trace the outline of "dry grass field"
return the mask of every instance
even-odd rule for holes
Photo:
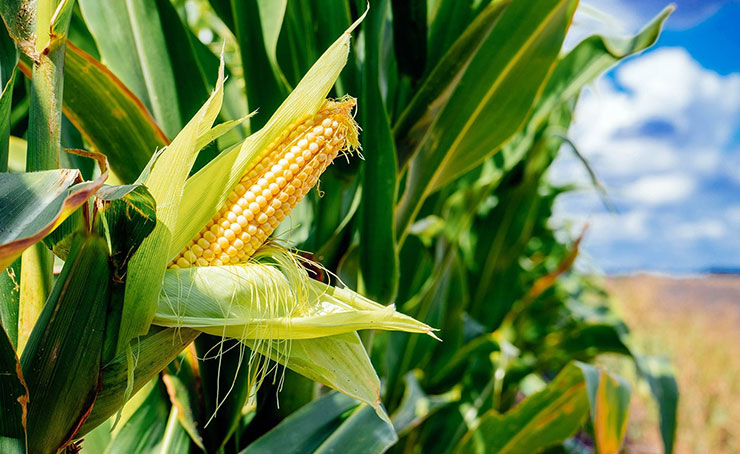
[[[691,278],[677,278],[649,275],[635,275],[609,278],[608,285],[617,304],[617,309],[626,320],[640,349],[647,354],[668,356],[672,360],[681,392],[676,450],[677,454],[735,454],[740,452],[740,276],[711,276]],[[648,397],[647,389],[638,389],[634,395],[626,451],[632,453],[662,453],[655,424],[657,415]]]

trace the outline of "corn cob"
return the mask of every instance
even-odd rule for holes
[[[256,163],[232,190],[222,208],[170,264],[170,268],[183,268],[193,266],[216,266],[242,263],[248,260],[267,239],[278,225],[317,182],[319,177],[340,152],[351,151],[359,147],[357,126],[351,114],[357,100],[348,97],[339,101],[327,100],[315,115],[307,115],[291,125],[255,159]]]

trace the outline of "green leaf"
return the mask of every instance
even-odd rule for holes
[[[112,170],[123,183],[132,183],[145,167],[155,150],[160,149],[169,143],[167,137],[160,129],[145,106],[109,69],[78,48],[68,42],[65,61],[64,113],[94,149],[107,156]],[[111,124],[117,125],[112,129]]]
[[[557,57],[577,2],[573,0],[542,0],[532,1],[516,0],[508,7],[472,60],[446,105],[439,112],[433,124],[422,140],[409,166],[406,188],[398,207],[397,233],[401,243],[410,225],[415,218],[426,196],[473,168],[497,150],[518,131],[528,114],[535,99],[545,82]]]
[[[250,371],[248,365],[250,352],[236,340],[226,341],[217,336],[202,335],[195,342],[196,351],[199,359],[198,363],[204,404],[203,415],[206,419],[200,422],[203,429],[203,441],[207,448],[207,452],[216,452],[224,446],[234,434],[242,417],[242,411],[251,392]]]
[[[10,127],[11,125],[10,119],[14,82],[16,73],[15,69],[18,59],[18,54],[14,43],[7,34],[5,29],[0,26],[0,117],[0,172],[8,172]]]
[[[4,270],[27,248],[40,240],[59,225],[91,196],[95,193],[107,176],[106,172],[93,182],[82,182],[79,170],[60,169],[47,171],[18,174],[0,173],[0,206],[4,214],[0,220],[0,270]]]
[[[141,185],[129,185],[127,186],[104,186],[96,193],[96,219],[95,226],[109,241],[114,278],[120,281],[124,280],[128,262],[143,241],[154,229],[156,222],[156,205],[154,199],[145,186]]]
[[[198,369],[195,365],[195,356],[191,350],[182,354],[174,361],[168,367],[163,373],[162,380],[167,390],[173,412],[176,412],[177,419],[192,441],[201,449],[205,450],[200,425],[201,411],[200,398],[202,383],[201,378],[198,374],[202,374],[202,369]]]
[[[184,118],[179,109],[177,101],[177,90],[174,72],[156,2],[145,0],[135,0],[123,2],[116,0],[81,0],[80,4],[84,18],[95,40],[103,61],[151,110],[158,123],[169,137],[173,137],[182,126]]]
[[[380,402],[380,383],[363,345],[356,332],[312,339],[292,340],[288,350],[283,346],[270,343],[248,340],[243,342],[254,350],[287,367],[302,375],[364,402],[373,407],[378,415],[387,418]]]
[[[9,267],[0,272],[0,325],[5,331],[11,343],[16,348],[18,344],[19,310],[20,294],[20,275],[21,259],[16,259]]]
[[[394,134],[398,147],[398,158],[399,168],[405,168],[417,147],[434,123],[434,119],[443,106],[447,104],[473,59],[496,25],[510,1],[506,0],[492,3],[484,9],[457,39],[452,47],[426,78],[394,126]],[[437,13],[443,15],[444,28],[445,32],[450,28],[448,11]],[[446,1],[442,7],[450,8],[456,5],[461,5],[466,2]],[[431,41],[442,33],[431,34]],[[430,47],[430,51],[438,49],[436,47]]]
[[[490,410],[482,416],[477,427],[469,432],[458,445],[457,453],[480,453],[495,452],[499,454],[531,452],[536,452],[561,442],[573,435],[581,426],[591,410],[598,441],[599,452],[617,452],[624,436],[630,391],[628,385],[587,364],[572,362],[567,365],[545,389],[530,396],[503,415],[494,410]]]
[[[356,400],[338,393],[332,392],[305,406],[291,415],[275,428],[248,446],[241,454],[257,454],[278,452],[288,454],[295,454],[308,452],[321,453],[339,452],[348,453],[383,453],[396,442],[397,436],[389,424],[377,418],[370,406],[358,405]]]
[[[129,371],[129,359],[126,352],[120,353],[103,368],[101,388],[98,394],[92,411],[77,436],[82,436],[99,426],[122,408],[126,401],[129,372],[133,373],[133,383],[129,397],[133,397],[136,393],[171,362],[186,347],[199,335],[198,331],[187,329],[162,329],[154,328],[149,334],[136,340],[132,345],[132,355],[131,362],[135,363],[135,369]]]
[[[25,417],[29,398],[29,394],[23,376],[20,363],[10,339],[2,328],[0,329],[0,452],[12,454],[24,454],[27,449]]]
[[[28,410],[29,451],[36,453],[53,453],[70,442],[88,415],[97,394],[103,344],[105,321],[110,295],[110,274],[107,244],[101,237],[78,234],[74,240],[69,256],[36,323],[21,358],[21,364],[31,397]],[[66,392],[59,393],[60,388]]]
[[[157,454],[180,453],[187,454],[189,446],[187,434],[178,422],[176,407],[169,408],[167,397],[162,385],[158,380],[146,398],[131,416],[117,431],[113,439],[106,450],[106,454],[118,454],[141,453]]]
[[[442,395],[427,395],[419,382],[418,374],[412,371],[404,375],[405,389],[403,397],[396,411],[391,415],[391,419],[396,432],[402,437],[410,433],[439,410],[449,404],[460,400],[460,389],[454,389]]]
[[[171,248],[179,213],[186,180],[199,151],[196,147],[198,137],[210,129],[222,105],[224,72],[222,62],[219,72],[218,82],[216,89],[208,100],[167,148],[158,158],[146,180],[146,184],[157,205],[156,225],[152,233],[146,238],[129,263],[125,297],[120,331],[118,352],[122,352],[134,336],[146,334],[156,311],[158,297],[166,266],[169,261],[168,252]]]
[[[363,96],[364,102],[359,105],[364,128],[370,132],[362,137],[363,149],[366,159],[364,165],[361,209],[362,217],[360,225],[360,264],[364,287],[364,293],[373,299],[383,303],[390,303],[394,298],[397,291],[399,262],[396,244],[394,221],[394,211],[397,185],[395,148],[388,118],[379,87],[380,79],[381,38],[386,15],[389,4],[387,0],[376,3],[368,14],[368,18],[364,25],[365,39],[365,62],[363,70]]]

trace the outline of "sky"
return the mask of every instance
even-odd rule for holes
[[[557,184],[576,183],[583,189],[559,198],[554,223],[578,226],[588,222],[590,228],[584,241],[581,265],[612,273],[646,270],[681,274],[740,268],[740,25],[740,1],[716,0],[680,0],[656,46],[638,56],[625,60],[589,86],[582,94],[569,135],[579,150],[588,160],[607,191],[612,210],[607,209],[603,200],[593,189],[583,165],[565,147],[551,170],[550,179]],[[591,32],[612,35],[634,33],[668,3],[655,0],[583,0],[574,22],[573,32],[566,41],[566,49]]]

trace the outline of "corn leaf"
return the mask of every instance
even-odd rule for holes
[[[498,1],[488,5],[464,31],[444,57],[433,69],[401,115],[394,126],[394,136],[398,145],[398,162],[400,168],[404,168],[432,125],[437,114],[449,101],[470,63],[486,40],[508,5],[510,1]],[[445,10],[442,12],[445,31],[450,28],[450,19]],[[451,7],[462,3],[447,1],[444,6]],[[435,33],[430,39],[439,38],[440,33]],[[430,47],[430,51],[437,50],[437,47]]]
[[[175,358],[188,345],[199,335],[198,331],[187,329],[158,329],[154,328],[148,335],[136,340],[133,344],[131,362],[135,367],[133,371],[132,397]],[[128,385],[129,367],[128,353],[124,352],[119,354],[103,368],[101,388],[98,394],[92,411],[78,435],[83,436],[97,427],[117,412],[125,403],[126,390]]]
[[[399,204],[397,215],[397,232],[402,243],[408,228],[415,218],[426,196],[473,168],[497,150],[519,130],[527,116],[536,97],[545,83],[559,52],[577,2],[573,0],[538,0],[533,2],[515,1],[507,8],[469,64],[459,83],[425,135],[409,165],[406,189]]]
[[[123,351],[130,339],[147,333],[156,309],[156,302],[168,260],[167,252],[171,250],[173,239],[177,234],[176,223],[182,205],[183,189],[187,177],[199,151],[196,147],[198,138],[210,129],[222,105],[224,75],[222,62],[219,73],[218,83],[215,91],[195,116],[158,158],[146,180],[146,184],[157,205],[157,223],[152,233],[143,242],[129,264],[119,340],[118,352]]]
[[[107,156],[113,171],[123,183],[132,183],[144,168],[154,151],[167,145],[169,141],[140,100],[105,66],[80,49],[68,43],[65,61],[64,113],[92,146],[99,152]],[[109,127],[113,122],[116,128]]]
[[[14,82],[16,73],[15,69],[18,59],[18,53],[14,43],[7,34],[5,29],[0,26],[0,136],[0,172],[8,172],[10,125],[10,117]]]
[[[178,453],[187,454],[190,450],[188,435],[179,423],[177,417],[177,408],[169,406],[166,392],[158,381],[146,398],[125,423],[116,432],[105,452],[111,454],[145,453],[158,454]]]
[[[100,188],[107,175],[105,171],[99,178],[92,182],[82,182],[79,170],[60,169],[22,174],[0,173],[0,205],[4,214],[0,220],[0,270],[7,268],[25,249],[39,241],[58,226]]]
[[[394,428],[400,437],[408,434],[418,427],[440,409],[452,403],[460,400],[460,394],[459,389],[453,389],[442,395],[430,395],[426,394],[419,381],[418,374],[412,371],[404,375],[405,390],[402,400],[397,409],[391,416]]]
[[[200,335],[194,343],[198,358],[198,369],[200,373],[200,383],[204,391],[202,396],[203,408],[201,424],[204,444],[207,452],[219,452],[235,433],[242,418],[245,405],[253,389],[252,374],[249,366],[250,352],[236,340],[224,340],[222,336]]]
[[[78,234],[74,240],[69,256],[39,317],[21,357],[21,364],[31,397],[28,409],[29,452],[53,453],[70,442],[89,414],[97,393],[104,338],[103,334],[110,295],[110,274],[107,243],[101,238],[93,235]]]
[[[80,6],[85,20],[94,38],[104,63],[149,107],[157,121],[169,138],[173,137],[182,126],[184,118],[179,109],[175,76],[156,2],[141,0],[122,2],[115,0],[80,0]]]
[[[272,430],[258,439],[244,450],[241,454],[268,454],[276,452],[287,454],[297,454],[309,452],[314,452],[329,435],[334,428],[342,423],[347,412],[356,408],[359,404],[355,399],[337,392],[331,392],[326,395],[306,405],[294,413]]]
[[[385,19],[389,5],[388,1],[381,1],[375,3],[365,24],[365,61],[363,69],[363,98],[366,102],[359,106],[364,127],[370,132],[363,137],[363,150],[366,157],[362,183],[363,187],[361,208],[362,218],[359,229],[360,237],[360,264],[364,287],[363,292],[372,299],[389,304],[394,298],[397,291],[399,262],[396,244],[394,210],[396,199],[397,184],[395,148],[388,117],[379,86],[380,82],[381,45]]]
[[[202,428],[200,424],[201,416],[201,410],[199,388],[202,384],[199,375],[203,373],[196,366],[193,350],[189,350],[179,355],[177,359],[171,363],[163,373],[162,380],[172,405],[172,411],[176,413],[177,419],[192,441],[201,449],[205,450],[201,432]]]
[[[546,388],[531,396],[503,415],[492,409],[482,416],[477,427],[467,433],[458,446],[457,453],[477,453],[496,452],[501,454],[527,452],[536,452],[560,442],[573,435],[581,426],[590,411],[597,426],[597,442],[608,441],[608,443],[596,445],[599,452],[617,452],[624,434],[630,390],[626,383],[617,381],[604,372],[584,363],[574,362],[568,364]],[[603,405],[616,405],[611,413]]]
[[[4,330],[0,327],[0,452],[12,454],[24,454],[27,448],[25,418],[29,397],[28,392],[14,346]]]
[[[395,306],[383,306],[346,289],[338,288],[304,277],[304,281],[294,281],[273,265],[250,263],[244,265],[197,267],[168,270],[165,275],[157,311],[153,321],[158,326],[195,328],[209,334],[240,339],[307,339],[351,332],[362,329],[398,330],[431,334],[431,327],[395,311]]]
[[[364,14],[341,36],[332,45],[312,67],[263,128],[246,139],[241,146],[221,154],[189,179],[185,187],[177,225],[173,230],[173,239],[169,251],[169,258],[174,258],[200,230],[223,204],[232,188],[237,184],[254,158],[289,125],[305,114],[317,112],[348,59],[350,34],[363,19]]]

